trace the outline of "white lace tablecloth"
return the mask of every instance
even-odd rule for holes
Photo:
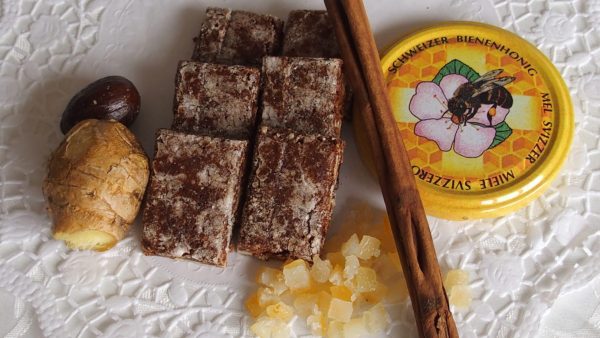
[[[45,162],[62,137],[57,123],[69,98],[84,85],[101,76],[120,74],[134,81],[142,96],[142,112],[133,129],[151,154],[154,130],[170,125],[174,75],[177,61],[191,56],[192,43],[207,6],[224,6],[274,14],[284,19],[291,8],[323,8],[321,1],[270,1],[50,0],[0,0],[0,305],[0,336],[11,337],[247,337],[250,320],[242,307],[258,262],[232,253],[230,267],[222,270],[194,263],[142,256],[138,241],[139,226],[115,248],[105,253],[73,252],[51,238],[51,225],[45,213],[40,187],[45,171]],[[501,218],[464,222],[451,222],[432,218],[430,223],[443,271],[459,268],[469,271],[474,301],[468,310],[453,312],[462,337],[600,337],[600,279],[594,279],[600,271],[600,136],[600,0],[545,1],[533,0],[451,0],[394,1],[370,0],[366,3],[380,49],[412,29],[437,22],[457,19],[480,21],[507,28],[533,42],[553,60],[571,90],[576,116],[576,137],[564,171],[543,196],[521,211]],[[343,134],[349,142],[341,179],[336,215],[342,214],[349,201],[359,199],[383,207],[376,182],[361,164],[348,129]],[[409,304],[395,306],[390,336],[416,337]]]

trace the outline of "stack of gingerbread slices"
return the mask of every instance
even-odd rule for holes
[[[206,19],[195,42],[192,61],[180,61],[177,71],[172,129],[162,129],[157,132],[154,158],[143,216],[143,249],[146,254],[188,259],[225,267],[235,227],[239,227],[238,250],[266,260],[271,257],[310,259],[321,251],[331,218],[339,168],[342,160],[343,142],[340,138],[345,88],[341,59],[324,57],[337,56],[337,47],[331,26],[324,11],[295,11],[291,13],[284,34],[282,20],[271,16],[219,8],[208,8]]]

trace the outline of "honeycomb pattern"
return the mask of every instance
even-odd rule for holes
[[[461,174],[449,177],[459,180],[470,180],[475,182],[480,178],[481,170],[489,177],[498,175],[511,169],[517,175],[522,174],[532,166],[525,158],[534,146],[539,136],[539,130],[522,130],[512,124],[513,132],[511,136],[502,143],[495,147],[484,152],[482,156],[476,159],[464,159],[471,162]],[[474,67],[481,73],[495,69],[503,68],[504,74],[516,77],[514,82],[506,86],[513,96],[525,96],[539,98],[541,94],[547,90],[541,77],[537,75],[533,77],[529,76],[520,63],[506,55],[489,47],[478,46],[475,52],[464,57],[464,62]],[[419,82],[431,80],[444,65],[458,54],[465,50],[467,43],[453,43],[449,45],[442,45],[422,51],[405,64],[394,74],[388,76],[387,83],[388,89],[399,88],[415,89]],[[440,173],[444,168],[444,153],[440,151],[436,143],[421,137],[417,137],[414,133],[415,122],[398,122],[398,126],[412,163],[423,170],[434,173]],[[409,102],[402,102],[402,109],[407,109]],[[478,69],[476,64],[485,65],[485,69]],[[474,183],[473,188],[478,189],[478,185]],[[480,168],[478,172],[470,168]],[[481,58],[470,63],[466,60],[475,60]]]

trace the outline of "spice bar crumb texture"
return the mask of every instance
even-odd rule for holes
[[[325,239],[334,205],[334,192],[336,187],[339,167],[342,159],[343,143],[340,139],[315,135],[301,135],[291,131],[263,126],[258,133],[254,154],[252,171],[241,223],[238,251],[250,254],[262,259],[273,257],[282,259],[291,258],[302,258],[311,261],[313,255],[319,253]]]
[[[155,159],[152,164],[152,172],[143,219],[143,234],[142,245],[145,254],[190,259],[205,263],[221,266],[225,266],[238,204],[247,147],[247,141],[232,140],[187,134],[163,129],[157,132]]]
[[[330,137],[338,137],[340,133],[344,100],[344,83],[342,69],[342,61],[338,59],[308,58],[276,57],[264,57],[263,62],[263,70],[262,123],[269,126],[289,128],[305,134],[320,134]]]
[[[295,10],[290,12],[287,21],[283,40],[282,55],[287,56],[306,57],[339,58],[340,54],[334,30],[326,11],[308,10]]]
[[[202,63],[190,61],[181,61],[178,68],[176,78],[176,90],[174,104],[174,118],[172,128],[176,130],[205,135],[218,136],[239,139],[249,139],[254,132],[256,123],[257,103],[260,84],[260,72],[257,68]]]
[[[192,59],[196,61],[216,63],[250,65],[260,66],[263,55],[277,55],[280,51],[283,28],[283,21],[275,16],[221,8],[208,8],[206,12],[206,20],[201,27],[199,35],[195,40],[195,46]]]
[[[329,17],[326,11],[308,10],[295,10],[290,12],[286,24],[283,41],[282,56],[303,57],[332,58],[341,58],[334,29]],[[343,110],[344,117],[350,119],[352,114],[352,91],[347,80],[345,82],[345,98]]]

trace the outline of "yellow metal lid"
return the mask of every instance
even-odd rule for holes
[[[550,184],[568,155],[574,128],[573,112],[568,90],[559,73],[548,59],[531,44],[510,32],[485,24],[466,22],[454,22],[424,29],[405,38],[390,48],[382,60],[382,67],[396,121],[409,155],[419,190],[428,214],[449,219],[468,219],[501,216],[523,207],[541,194]],[[355,123],[356,139],[363,158],[369,157],[366,139],[360,123]]]

